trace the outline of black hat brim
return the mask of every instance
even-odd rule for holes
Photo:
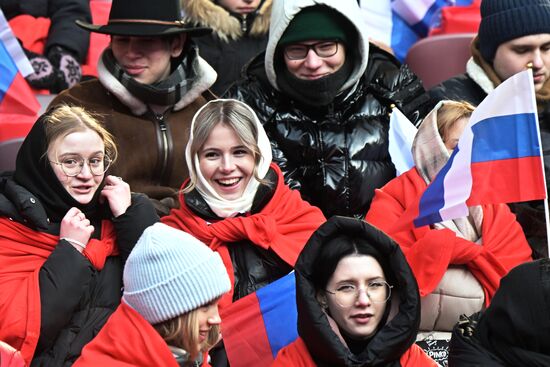
[[[118,23],[103,25],[94,25],[76,19],[75,23],[82,28],[92,32],[110,35],[147,37],[152,36],[166,36],[175,34],[184,33],[194,37],[203,36],[211,33],[213,29],[205,27],[194,27],[189,25],[173,26],[160,24],[140,23]]]

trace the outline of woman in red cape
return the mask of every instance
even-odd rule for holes
[[[75,362],[74,367],[101,366],[111,367],[136,366],[150,367],[209,366],[207,350],[220,339],[219,326],[221,322],[218,311],[219,298],[230,289],[230,282],[220,256],[189,234],[160,223],[156,223],[145,230],[128,258],[124,271],[124,290],[122,303],[93,341],[85,347],[80,358]]]
[[[271,147],[265,132],[253,111],[244,103],[234,100],[214,100],[202,107],[193,119],[189,143],[185,154],[190,171],[190,180],[183,185],[183,191],[180,197],[180,209],[173,209],[170,215],[162,218],[162,222],[192,234],[221,255],[232,284],[231,290],[220,302],[221,307],[249,294],[281,277],[291,271],[302,248],[312,233],[325,219],[320,210],[301,199],[300,194],[286,186],[280,169],[275,164],[271,164]]]
[[[130,194],[130,188],[122,179],[104,174],[116,157],[116,148],[110,136],[102,126],[81,108],[62,106],[43,115],[35,124],[21,146],[13,175],[5,173],[0,179],[0,340],[19,351],[26,364],[57,366],[71,365],[80,354],[82,347],[91,340],[120,302],[122,281],[122,265],[143,229],[158,219],[152,206],[144,196]]]
[[[499,285],[501,279],[512,267],[531,260],[531,250],[518,223],[506,204],[485,205],[469,207],[469,216],[417,228],[413,224],[411,213],[428,185],[447,161],[470,117],[473,107],[463,102],[444,101],[439,103],[421,124],[414,141],[412,151],[416,167],[399,176],[377,191],[370,209],[365,219],[391,236],[401,247],[416,277],[423,300],[437,289],[439,293],[454,295],[451,308],[431,311],[423,302],[422,314],[423,322],[430,317],[429,313],[439,313],[447,320],[444,331],[450,331],[461,313],[470,314],[489,304]],[[467,299],[479,289],[481,302],[472,308]],[[411,219],[404,230],[397,230],[397,223],[405,220],[409,215]]]

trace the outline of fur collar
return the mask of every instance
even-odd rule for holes
[[[147,112],[147,104],[134,96],[109,72],[100,57],[98,61],[98,78],[101,84],[118,99],[131,110],[133,114],[140,116]],[[205,91],[212,86],[218,76],[215,71],[205,60],[198,56],[198,67],[195,71],[197,79],[192,88],[173,106],[173,110],[177,111],[182,109],[191,103]]]
[[[239,21],[221,6],[216,4],[211,0],[189,0],[182,2],[182,7],[184,11],[186,20],[196,24],[212,28],[215,35],[223,41],[236,40],[242,37],[243,35]],[[261,6],[250,30],[249,35],[253,37],[262,37],[268,34],[269,28],[272,4],[272,0],[265,0]]]
[[[482,90],[488,94],[493,91],[495,87],[493,83],[489,78],[481,66],[479,66],[474,60],[472,56],[468,61],[466,67],[466,72],[471,79],[482,88]]]

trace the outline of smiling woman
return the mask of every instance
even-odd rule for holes
[[[38,119],[20,148],[13,177],[5,173],[0,180],[0,276],[2,280],[0,296],[0,339],[20,351],[27,364],[48,365],[72,364],[79,355],[84,345],[90,341],[107,320],[120,301],[122,281],[122,266],[144,228],[158,220],[151,203],[142,195],[131,194],[129,185],[120,178],[106,174],[112,161],[117,159],[117,149],[110,134],[84,109],[64,105],[51,110]]]

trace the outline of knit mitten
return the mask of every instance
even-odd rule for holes
[[[60,75],[62,79],[60,86],[63,89],[69,88],[73,86],[81,80],[82,72],[79,61],[74,57],[72,53],[59,46],[53,46],[48,53],[48,59],[51,61],[52,65],[60,71]]]

